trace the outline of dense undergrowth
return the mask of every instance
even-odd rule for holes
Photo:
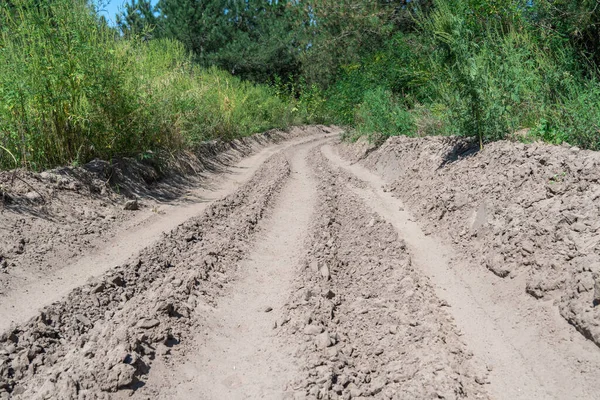
[[[456,135],[477,137],[482,142],[508,138],[571,144],[600,151],[600,38],[600,11],[595,0],[570,1],[564,0],[307,0],[300,2],[293,0],[158,0],[129,0],[115,27],[97,15],[93,0],[8,0],[0,3],[0,168],[19,166],[37,169],[123,155],[149,156],[157,150],[174,151],[208,139],[228,139],[300,123],[333,123],[349,126],[350,137],[366,136],[376,143],[394,135]]]
[[[579,20],[566,20],[573,17],[559,1],[552,4],[560,13],[549,15],[544,8],[549,2],[451,0],[435,0],[427,13],[414,9],[412,29],[394,32],[375,50],[368,51],[356,62],[341,65],[339,77],[322,95],[328,99],[323,110],[326,119],[356,127],[354,137],[365,135],[377,143],[392,135],[450,135],[477,136],[484,142],[512,137],[524,141],[541,140],[558,144],[565,141],[585,148],[600,150],[600,85],[597,79],[597,67],[577,44],[584,26],[575,26]],[[580,3],[581,13],[588,11]]]
[[[160,149],[169,150],[192,146],[199,141],[220,138],[229,139],[301,122],[297,109],[290,99],[276,96],[274,88],[242,80],[216,68],[203,68],[193,63],[183,44],[168,38],[147,41],[140,37],[123,38],[113,29],[99,19],[91,6],[84,1],[62,0],[16,0],[0,4],[0,153],[0,167],[11,168],[17,166],[40,169],[63,164],[84,162],[96,157],[107,159],[119,155],[140,155]]]

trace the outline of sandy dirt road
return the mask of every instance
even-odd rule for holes
[[[126,223],[112,238],[100,240],[95,249],[78,257],[68,259],[64,265],[35,279],[28,279],[12,286],[0,299],[2,314],[0,321],[0,331],[6,330],[11,324],[24,322],[35,315],[41,307],[59,299],[87,280],[98,276],[117,265],[121,264],[147,247],[155,243],[160,237],[191,217],[201,214],[211,203],[232,193],[251,178],[257,170],[269,157],[282,149],[316,139],[310,136],[292,140],[288,143],[272,145],[245,158],[217,174],[210,176],[202,182],[201,186],[191,186],[185,197],[176,201],[158,204],[154,208],[143,210],[135,215],[134,219]]]
[[[329,146],[324,146],[323,151],[330,160],[371,185],[368,190],[363,190],[360,194],[371,207],[391,222],[410,245],[415,261],[434,283],[438,295],[453,305],[452,313],[477,359],[491,369],[489,391],[496,398],[577,398],[582,399],[598,397],[598,386],[588,384],[600,377],[598,373],[581,373],[587,369],[581,364],[594,365],[600,363],[598,352],[593,343],[578,335],[566,342],[560,339],[569,337],[573,329],[552,312],[542,307],[523,293],[517,293],[510,287],[499,288],[486,270],[473,270],[459,263],[453,263],[454,249],[432,236],[424,233],[415,219],[399,199],[384,191],[385,180],[363,167],[344,160]],[[525,317],[535,313],[538,317],[531,321],[526,321]],[[557,337],[561,343],[556,343]]]
[[[384,178],[341,157],[337,150],[338,137],[323,136],[270,147],[245,161],[244,173],[212,192],[213,202],[174,210],[166,234],[121,254],[106,266],[102,255],[91,255],[88,264],[98,263],[93,282],[75,276],[70,286],[49,302],[38,301],[32,309],[47,305],[39,314],[23,317],[11,329],[4,328],[0,343],[0,398],[145,399],[343,399],[360,398],[581,399],[600,398],[600,350],[559,318],[549,320],[551,309],[511,292],[500,295],[502,288],[491,284],[488,275],[471,272],[454,257],[459,250],[432,233],[427,234],[401,201],[383,190]],[[13,312],[2,307],[3,317]]]

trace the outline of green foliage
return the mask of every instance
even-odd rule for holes
[[[529,137],[553,143],[569,142],[586,148],[600,149],[600,10],[595,1],[537,0],[416,0],[378,1],[160,0],[156,8],[147,0],[129,0],[114,29],[98,18],[87,0],[10,0],[0,3],[0,166],[11,167],[15,157],[20,165],[38,169],[69,162],[84,162],[93,157],[109,158],[115,155],[148,154],[147,150],[184,148],[206,139],[235,137],[300,122],[335,123],[355,128],[354,132],[379,142],[392,135],[458,135],[478,137],[482,143],[514,136],[513,132],[528,129]]]
[[[552,143],[560,143],[564,141],[588,149],[600,150],[600,85],[595,79],[587,82],[571,86],[564,93],[560,102],[552,107],[548,112],[546,124],[540,124],[535,131],[543,135],[542,139]]]
[[[155,35],[160,29],[161,19],[156,15],[156,11],[149,0],[130,0],[130,2],[124,4],[126,9],[116,15],[116,23],[120,31],[127,37],[140,36],[147,40],[160,35]]]
[[[376,132],[379,138],[392,134],[452,134],[478,137],[481,142],[503,139],[524,128],[531,128],[531,137],[554,143],[567,142],[588,148],[600,149],[600,96],[600,86],[594,76],[594,67],[581,61],[586,57],[577,38],[569,33],[575,21],[584,18],[582,5],[574,6],[559,2],[553,4],[564,8],[562,14],[545,2],[535,2],[535,8],[525,1],[499,0],[435,0],[427,12],[417,13],[417,24],[414,32],[399,29],[359,59],[340,66],[336,81],[327,91],[326,113],[335,122],[356,127],[358,133]],[[410,123],[394,122],[398,115],[411,116]],[[573,17],[559,24],[558,15]],[[585,15],[593,19],[593,13]]]
[[[600,9],[596,0],[580,0],[576,1],[562,0],[539,0],[533,2],[527,13],[528,18],[532,25],[536,27],[540,36],[550,37],[558,43],[567,44],[577,50],[577,61],[589,65],[591,61],[593,65],[589,72],[596,73],[600,63]]]
[[[377,88],[382,88],[392,92],[395,96],[395,101],[399,102],[408,108],[414,105],[416,100],[422,97],[421,89],[426,79],[424,58],[418,56],[422,49],[408,43],[414,39],[414,35],[396,34],[384,46],[373,53],[367,55],[357,63],[342,65],[337,82],[326,91],[327,99],[325,106],[333,121],[340,124],[353,125],[355,122],[356,112],[359,106],[363,101],[366,92]]]
[[[224,10],[228,7],[228,0],[197,1],[193,0],[160,0],[158,5],[162,18],[162,28],[166,36],[180,41],[195,57],[202,59],[208,54],[218,51],[225,43],[231,39],[231,27]]]
[[[275,76],[281,77],[296,76],[299,72],[298,30],[293,25],[298,22],[296,15],[298,5],[292,1],[246,0],[213,0],[200,2],[192,0],[161,0],[158,4],[161,14],[161,29],[164,34],[180,41],[193,53],[196,60],[204,65],[216,66],[226,70],[237,76],[259,82],[272,82]]]
[[[302,2],[299,17],[303,21],[302,28],[302,42],[306,50],[301,54],[303,76],[308,82],[315,83],[324,88],[328,88],[340,78],[340,67],[355,65],[361,62],[362,57],[371,55],[374,49],[385,47],[387,41],[399,30],[408,30],[413,23],[411,15],[417,4],[424,1],[413,1],[411,7],[404,1],[383,1],[320,0]]]
[[[422,30],[430,34],[428,38],[434,50],[430,57],[431,80],[429,85],[436,98],[441,99],[452,113],[452,119],[463,134],[478,136],[481,141],[502,139],[506,134],[518,128],[520,122],[529,116],[518,115],[524,110],[536,110],[530,105],[537,105],[545,94],[543,70],[546,66],[542,56],[526,33],[512,28],[502,31],[501,20],[486,22],[485,25],[471,23],[470,18],[480,18],[468,13],[467,9],[442,1],[431,15],[423,22]]]
[[[371,142],[380,144],[390,136],[405,135],[409,136],[415,134],[415,125],[411,114],[404,108],[396,103],[391,92],[382,88],[376,88],[365,93],[363,101],[358,108],[356,117],[358,134],[359,133],[367,136]]]
[[[552,126],[550,122],[542,117],[535,127],[531,129],[529,133],[531,138],[541,139],[546,142],[554,144],[560,144],[564,142],[567,138],[565,134],[557,129],[556,127]]]
[[[214,0],[204,2],[161,0],[159,7],[168,34],[182,41],[204,65],[215,65],[250,80],[275,83],[278,92],[298,99],[292,115],[308,120],[349,125],[376,141],[393,134],[451,134],[478,137],[481,143],[505,138],[522,129],[531,129],[531,136],[554,143],[567,142],[590,148],[600,148],[598,125],[600,115],[597,77],[600,49],[600,10],[595,0],[574,2],[563,0],[476,0],[320,1]]]
[[[548,32],[542,37],[536,27],[531,24],[523,4],[511,2],[481,2],[474,13],[468,12],[475,1],[439,0],[435,10],[421,25],[422,31],[431,44],[430,68],[432,78],[429,83],[430,96],[438,103],[444,104],[450,114],[443,119],[456,128],[450,129],[458,134],[479,136],[482,141],[499,140],[522,128],[532,128],[537,137],[553,143],[559,143],[565,140],[588,147],[595,143],[586,138],[589,123],[576,125],[570,122],[574,117],[571,111],[577,107],[579,116],[582,112],[592,121],[597,121],[597,108],[583,106],[591,97],[596,99],[597,84],[586,84],[578,65],[575,51],[564,42],[559,40]]]
[[[332,118],[326,114],[325,105],[327,101],[322,90],[315,84],[309,85],[302,83],[299,89],[301,95],[298,100],[295,110],[296,110],[301,119],[309,123],[319,123],[319,124],[331,122]]]
[[[138,38],[118,39],[114,30],[99,21],[93,11],[83,0],[15,0],[9,8],[4,2],[0,10],[0,145],[15,155],[20,165],[38,169],[74,162],[85,162],[94,157],[109,158],[116,155],[136,155],[150,150],[180,148],[207,139],[232,138],[287,125],[294,122],[292,101],[277,96],[271,88],[241,81],[225,72],[214,69],[202,69],[191,62],[182,44],[168,39],[145,41]],[[13,167],[13,161],[4,150],[0,155],[0,167]]]

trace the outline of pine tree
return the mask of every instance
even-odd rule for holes
[[[156,11],[149,0],[130,0],[130,2],[125,4],[125,9],[123,12],[116,14],[116,23],[120,31],[126,36],[135,35],[139,35],[147,40],[157,36],[158,28],[160,20],[156,13]]]

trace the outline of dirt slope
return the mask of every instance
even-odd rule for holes
[[[93,273],[72,278],[71,287],[52,304],[37,299],[36,307],[47,305],[30,319],[23,318],[0,336],[0,398],[31,399],[158,399],[263,399],[427,399],[432,398],[461,399],[597,398],[600,391],[600,350],[558,317],[556,307],[525,294],[525,279],[515,273],[514,279],[500,279],[477,264],[475,240],[485,237],[488,221],[475,213],[476,234],[458,245],[452,241],[457,222],[448,211],[448,225],[428,223],[431,211],[413,197],[428,181],[416,182],[417,170],[406,171],[409,155],[386,146],[365,156],[364,149],[340,145],[321,128],[306,128],[313,134],[274,146],[269,144],[254,156],[237,161],[238,174],[211,179],[213,199],[201,207],[164,200],[167,233],[143,241],[144,246],[112,256],[110,251],[99,256],[82,246],[80,259],[103,264]],[[448,184],[436,180],[440,172],[425,162],[436,162],[436,156],[421,150],[414,168],[424,167],[423,177],[431,180],[433,197]],[[9,297],[27,299],[28,293],[9,283]],[[399,179],[386,192],[381,188],[386,182],[377,172]],[[347,157],[364,157],[363,165],[352,164]],[[12,314],[5,306],[0,309],[0,320]],[[128,230],[128,234],[143,233],[142,226]],[[16,219],[16,210],[6,209],[4,214]],[[431,143],[424,140],[411,145],[428,147]],[[410,175],[414,181],[400,181]],[[193,190],[207,190],[202,184]]]

